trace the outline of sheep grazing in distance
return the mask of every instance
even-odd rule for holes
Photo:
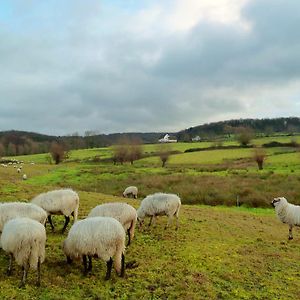
[[[54,230],[54,226],[52,222],[51,215],[65,215],[65,223],[62,232],[64,232],[70,220],[70,215],[74,216],[74,223],[77,221],[79,205],[79,197],[77,193],[71,189],[61,189],[59,190],[55,190],[40,194],[33,198],[31,202],[41,207],[47,212],[48,216],[48,220],[53,231]]]
[[[23,174],[22,178],[23,180],[27,180],[27,175],[25,174]]]
[[[20,283],[20,287],[25,285],[29,268],[36,270],[38,274],[37,281],[37,286],[40,286],[40,265],[43,263],[45,256],[46,231],[44,226],[38,222],[29,218],[16,218],[7,222],[4,226],[1,238],[1,243],[3,250],[9,254],[10,256],[9,264],[7,272],[9,276],[12,271],[12,261],[14,257],[17,264],[22,266],[23,272],[22,278]]]
[[[20,173],[21,171],[20,167],[19,169],[18,167],[17,172]]]
[[[7,203],[1,203],[0,206],[0,232],[2,232],[2,230],[6,222],[12,219],[19,217],[27,217],[31,219],[33,219],[44,225],[47,218],[47,214],[43,209],[36,205],[31,203],[19,202],[9,202]]]
[[[126,203],[106,203],[97,206],[91,210],[87,218],[92,217],[112,217],[119,221],[128,235],[128,241],[127,246],[129,246],[132,239],[133,239],[134,235],[135,228],[137,220],[137,213],[135,208],[130,205]]]
[[[293,236],[292,232],[293,226],[300,226],[300,206],[288,203],[288,201],[283,197],[278,197],[273,199],[272,204],[275,208],[276,213],[279,219],[284,223],[285,223],[289,225],[289,240],[293,240]]]
[[[130,186],[126,188],[123,193],[123,197],[129,197],[131,194],[136,200],[138,193],[138,188],[134,186]]]
[[[105,261],[107,265],[106,280],[110,279],[113,261],[111,257],[115,257],[115,268],[117,273],[122,277],[124,276],[125,268],[125,258],[124,254],[125,250],[125,232],[120,222],[113,218],[109,217],[91,217],[77,222],[72,226],[66,239],[63,243],[63,250],[67,258],[68,263],[72,263],[72,259],[83,259],[84,274],[87,274],[92,268],[92,257],[98,257]],[[89,262],[87,265],[87,259],[88,258]]]
[[[151,225],[153,218],[155,223],[155,217],[161,215],[168,215],[168,222],[165,229],[169,226],[174,215],[176,217],[176,231],[178,228],[178,220],[179,212],[181,205],[181,201],[179,197],[174,194],[160,193],[154,193],[156,194],[149,195],[143,199],[140,206],[137,211],[137,215],[140,226],[141,226],[145,217],[148,216],[150,217],[149,227]]]

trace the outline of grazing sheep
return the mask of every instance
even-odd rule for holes
[[[179,212],[181,205],[181,200],[177,195],[173,194],[159,193],[154,194],[150,195],[143,199],[140,206],[137,211],[138,220],[141,226],[145,217],[148,216],[150,217],[149,227],[151,225],[153,218],[155,223],[155,217],[161,215],[166,215],[169,217],[168,222],[165,228],[167,228],[171,221],[174,215],[176,218],[176,231],[178,228],[178,218]]]
[[[10,254],[10,258],[7,272],[9,276],[12,271],[12,259],[15,258],[17,264],[22,266],[23,272],[22,278],[20,283],[20,287],[25,286],[27,275],[29,268],[37,270],[38,275],[37,282],[37,286],[40,286],[40,266],[43,262],[45,257],[45,252],[46,234],[45,227],[37,221],[27,218],[16,218],[7,222],[4,226],[1,238],[1,244],[4,251]]]
[[[115,256],[115,268],[118,274],[123,277],[124,276],[125,260],[124,254],[125,248],[125,232],[120,222],[113,218],[109,217],[92,217],[76,222],[71,228],[67,238],[63,243],[63,250],[67,258],[68,263],[72,263],[72,259],[83,259],[84,274],[87,274],[92,268],[92,257],[99,257],[107,263],[107,270],[105,279],[108,280],[111,275],[111,271],[113,262],[112,257]],[[87,256],[89,260],[89,263],[87,267]]]
[[[43,208],[48,214],[48,220],[53,231],[54,230],[54,226],[52,222],[51,215],[65,215],[65,223],[62,232],[64,232],[70,220],[70,215],[74,216],[74,223],[77,221],[79,205],[79,197],[77,193],[71,189],[61,189],[59,190],[55,190],[40,194],[33,198],[31,202]]]
[[[123,193],[123,197],[129,197],[127,196],[132,195],[136,200],[138,193],[138,188],[134,186],[130,186],[126,188]]]
[[[1,203],[0,206],[0,231],[1,233],[5,223],[11,219],[19,217],[27,217],[31,219],[33,219],[39,222],[44,225],[47,218],[47,214],[43,209],[36,205],[31,203],[17,202],[9,202],[7,203]]]
[[[283,197],[274,198],[272,204],[275,208],[276,213],[279,219],[284,223],[285,223],[289,225],[289,240],[293,240],[293,236],[292,232],[293,226],[300,226],[300,206],[288,203],[288,201]]]
[[[97,206],[91,210],[87,218],[92,217],[98,217],[96,216],[105,217],[112,217],[119,221],[123,226],[128,235],[128,242],[127,246],[129,246],[132,239],[133,239],[134,235],[135,228],[137,220],[137,213],[135,209],[130,205],[126,203],[106,203]]]
[[[23,180],[27,180],[27,175],[25,174],[23,174],[22,178]]]
[[[21,172],[21,168],[18,168],[17,171],[19,174]]]

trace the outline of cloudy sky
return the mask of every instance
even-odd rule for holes
[[[209,122],[237,118],[265,118],[300,115],[300,1],[293,0],[96,0],[0,0],[0,130],[18,129],[51,134],[69,134],[77,131],[82,134],[86,130],[97,130],[103,133],[135,131],[175,131]]]

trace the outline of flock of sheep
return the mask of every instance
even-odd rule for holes
[[[67,228],[71,215],[74,219],[74,223],[62,245],[62,249],[69,264],[74,260],[82,260],[85,275],[92,269],[92,258],[100,258],[106,262],[107,268],[105,279],[110,279],[113,262],[116,271],[119,276],[124,276],[125,268],[125,247],[126,232],[128,236],[127,247],[133,239],[137,220],[141,227],[146,216],[150,218],[150,223],[155,220],[156,216],[165,215],[169,216],[167,227],[175,215],[176,219],[176,230],[178,226],[178,217],[181,204],[180,198],[175,194],[158,193],[149,195],[141,201],[140,206],[137,210],[127,203],[107,203],[99,205],[93,208],[85,219],[77,221],[79,205],[79,195],[71,189],[60,189],[51,191],[38,195],[32,199],[31,203],[17,202],[0,203],[0,227],[1,237],[0,242],[2,249],[10,255],[9,265],[7,273],[11,275],[13,258],[23,271],[20,287],[25,285],[29,269],[37,270],[37,285],[40,285],[40,268],[45,258],[46,231],[45,226],[47,220],[54,231],[51,215],[64,215],[65,221],[62,232]],[[136,187],[128,187],[123,194],[124,198],[131,194],[136,199],[138,191]]]

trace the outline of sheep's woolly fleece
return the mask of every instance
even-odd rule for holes
[[[40,207],[36,205],[31,203],[17,202],[10,202],[8,203],[4,203],[0,204],[0,233],[2,230],[4,225],[8,220],[19,217],[27,217],[35,220],[44,225],[47,217],[47,213]]]
[[[16,218],[7,222],[4,227],[1,237],[1,244],[4,251],[13,255],[18,265],[23,266],[29,265],[33,269],[37,269],[38,261],[43,262],[45,258],[45,252],[46,234],[45,227],[40,223],[34,220],[27,218]]]

